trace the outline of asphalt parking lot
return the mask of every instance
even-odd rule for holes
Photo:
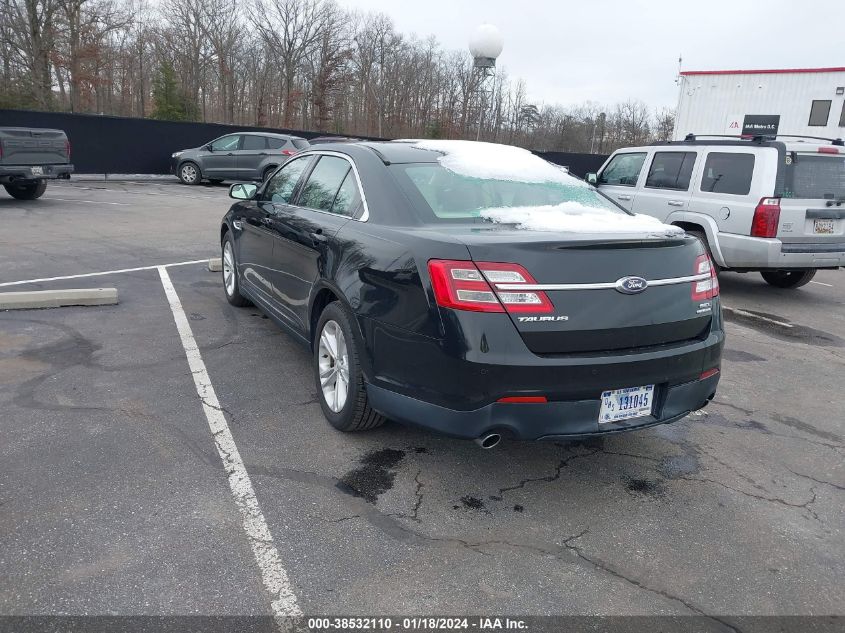
[[[226,302],[218,276],[194,261],[217,257],[218,222],[229,205],[225,187],[188,187],[168,183],[51,183],[43,199],[27,203],[0,197],[0,291],[110,286],[120,292],[119,305],[0,313],[0,614],[272,614],[295,608],[309,614],[585,614],[842,615],[845,602],[845,271],[825,271],[797,292],[772,289],[756,274],[721,276],[728,336],[720,390],[707,410],[673,425],[581,443],[503,444],[493,451],[390,423],[373,432],[342,435],[325,423],[317,401],[307,352],[253,308],[234,309]],[[209,425],[209,411],[223,414],[279,559],[261,562],[229,474]],[[158,266],[165,269],[191,330],[216,399],[202,398]],[[128,269],[141,270],[10,286],[14,282]],[[285,576],[267,579],[267,565],[282,568]]]

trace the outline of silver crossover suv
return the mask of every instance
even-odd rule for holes
[[[250,181],[263,181],[281,164],[285,162],[289,156],[309,147],[309,142],[302,138],[282,134],[254,132],[239,132],[225,135],[197,148],[184,150],[173,153],[171,157],[171,172],[177,175],[184,184],[197,185],[204,179],[216,184],[225,180]]]

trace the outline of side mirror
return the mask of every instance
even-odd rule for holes
[[[596,173],[587,173],[585,179],[589,184],[596,185],[598,182],[598,178]]]
[[[238,183],[230,186],[229,195],[232,198],[242,200],[248,200],[254,197],[258,189],[257,185],[248,183]]]
[[[210,144],[207,145],[202,148],[202,149],[206,151],[213,152],[214,150],[213,146]]]

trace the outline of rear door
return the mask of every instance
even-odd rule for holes
[[[614,155],[598,175],[598,187],[603,193],[628,210],[632,210],[638,182],[639,182],[648,153],[647,151],[622,151]]]
[[[202,176],[211,179],[234,179],[238,178],[237,165],[237,152],[240,146],[242,136],[238,134],[232,134],[217,139],[210,144],[210,150],[204,151],[200,156]]]
[[[262,176],[260,169],[262,163],[268,154],[267,140],[265,136],[250,134],[243,134],[240,149],[235,152],[236,156],[237,178],[241,180],[259,180]]]
[[[631,210],[635,212],[650,215],[663,221],[673,212],[688,210],[691,193],[690,188],[697,159],[697,151],[686,151],[668,150],[666,151],[656,151],[652,154],[645,180],[643,186],[637,192]]]
[[[781,201],[780,225],[777,237],[785,243],[802,243],[813,244],[845,252],[845,172],[845,152],[838,153],[845,148],[833,146],[822,146],[815,151],[787,152],[784,173],[784,189]]]

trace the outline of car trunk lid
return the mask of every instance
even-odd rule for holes
[[[462,237],[473,259],[483,271],[483,262],[512,262],[523,266],[553,304],[551,311],[533,314],[529,311],[507,311],[530,351],[543,355],[604,352],[665,345],[705,337],[710,328],[713,301],[693,299],[693,277],[703,250],[698,240],[685,236],[604,235],[574,234],[562,239],[559,233],[520,231],[475,231]],[[493,284],[497,292],[517,291],[519,285]],[[639,289],[640,280],[645,280],[645,290]],[[627,278],[629,287],[620,281]]]

